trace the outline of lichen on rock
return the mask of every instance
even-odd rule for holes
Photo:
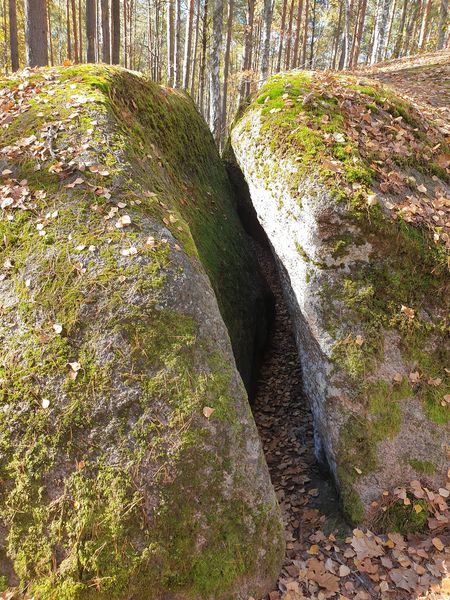
[[[227,177],[205,125],[187,95],[155,85],[139,75],[115,68],[85,66],[23,73],[19,79],[3,81],[2,150],[0,156],[2,215],[1,221],[0,422],[1,491],[0,556],[2,583],[24,589],[37,599],[245,598],[267,592],[277,575],[284,551],[282,522],[241,378],[236,368],[226,321],[238,358],[245,345],[251,358],[259,317],[264,328],[264,288],[251,266],[255,263],[235,214]],[[250,377],[251,362],[241,364],[244,377]]]
[[[434,469],[422,469],[421,477],[430,485],[438,487],[445,479],[447,465],[446,446],[449,419],[448,326],[448,279],[446,251],[450,245],[448,218],[449,177],[448,148],[440,130],[405,99],[374,81],[349,75],[293,71],[271,77],[231,130],[231,146],[246,180],[259,221],[268,235],[279,269],[292,315],[303,373],[303,384],[313,412],[318,456],[329,464],[340,490],[344,509],[350,520],[357,523],[370,515],[372,502],[383,492],[417,477],[415,465],[432,464]],[[405,461],[405,455],[414,457],[415,463]]]

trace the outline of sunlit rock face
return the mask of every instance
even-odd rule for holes
[[[444,248],[449,239],[442,210],[449,192],[443,161],[441,134],[406,102],[374,83],[347,77],[295,72],[276,76],[266,84],[235,125],[230,136],[234,157],[248,184],[251,202],[272,246],[291,312],[303,375],[303,386],[313,412],[318,459],[327,462],[339,487],[345,512],[355,523],[370,515],[373,502],[385,491],[420,477],[431,486],[442,485],[446,478],[449,409],[447,404],[449,390],[444,321],[448,308],[448,287]]]
[[[1,473],[0,522],[0,589],[15,585],[37,599],[236,599],[261,598],[273,587],[284,553],[283,525],[242,380],[235,363],[230,336],[246,377],[253,353],[257,327],[265,328],[264,289],[244,233],[235,214],[228,178],[207,127],[187,96],[120,69],[88,66],[35,72],[16,81],[5,80],[0,102],[9,107],[2,115],[0,258],[0,462]]]

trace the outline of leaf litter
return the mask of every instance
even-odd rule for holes
[[[262,441],[271,477],[282,511],[286,528],[286,554],[283,568],[275,588],[264,600],[325,600],[331,598],[338,600],[417,599],[441,600],[450,597],[450,515],[446,493],[450,491],[450,468],[445,486],[438,492],[427,489],[417,480],[410,482],[409,486],[385,493],[376,505],[383,512],[396,501],[428,509],[428,530],[422,534],[403,535],[397,532],[378,534],[367,527],[350,530],[343,520],[336,519],[327,506],[329,489],[318,484],[318,472],[314,452],[312,418],[306,402],[301,396],[298,358],[289,315],[283,296],[275,265],[269,251],[255,244],[256,251],[263,271],[276,298],[276,313],[270,345],[264,360],[252,408]]]

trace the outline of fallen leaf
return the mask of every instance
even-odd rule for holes
[[[432,543],[437,550],[439,551],[443,551],[445,547],[445,546],[439,537],[435,537],[432,539]]]
[[[213,413],[215,409],[211,408],[212,407],[205,406],[203,409],[203,415],[208,419],[210,418]]]
[[[351,572],[349,567],[345,565],[341,564],[339,568],[339,576],[341,577],[345,577],[349,575],[350,573]]]

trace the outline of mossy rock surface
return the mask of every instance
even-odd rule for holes
[[[37,600],[246,598],[266,594],[278,573],[284,551],[282,522],[241,377],[237,370],[230,341],[231,336],[238,357],[245,346],[251,358],[258,317],[264,322],[264,289],[255,272],[254,261],[233,209],[229,182],[206,126],[187,95],[157,86],[136,74],[113,68],[87,66],[25,73],[17,80],[3,80],[2,119],[0,254],[0,445],[1,469],[0,574],[5,585],[16,586]],[[249,376],[250,366],[241,361],[244,376]]]
[[[255,210],[273,248],[293,318],[303,373],[304,389],[311,403],[317,437],[317,453],[329,463],[340,489],[345,513],[356,523],[370,515],[372,502],[384,491],[419,477],[437,488],[445,483],[450,412],[448,321],[449,282],[447,261],[450,244],[448,213],[449,199],[449,153],[441,122],[435,124],[400,95],[374,81],[347,75],[295,71],[274,76],[266,83],[235,124],[231,134],[231,147],[246,179]]]

